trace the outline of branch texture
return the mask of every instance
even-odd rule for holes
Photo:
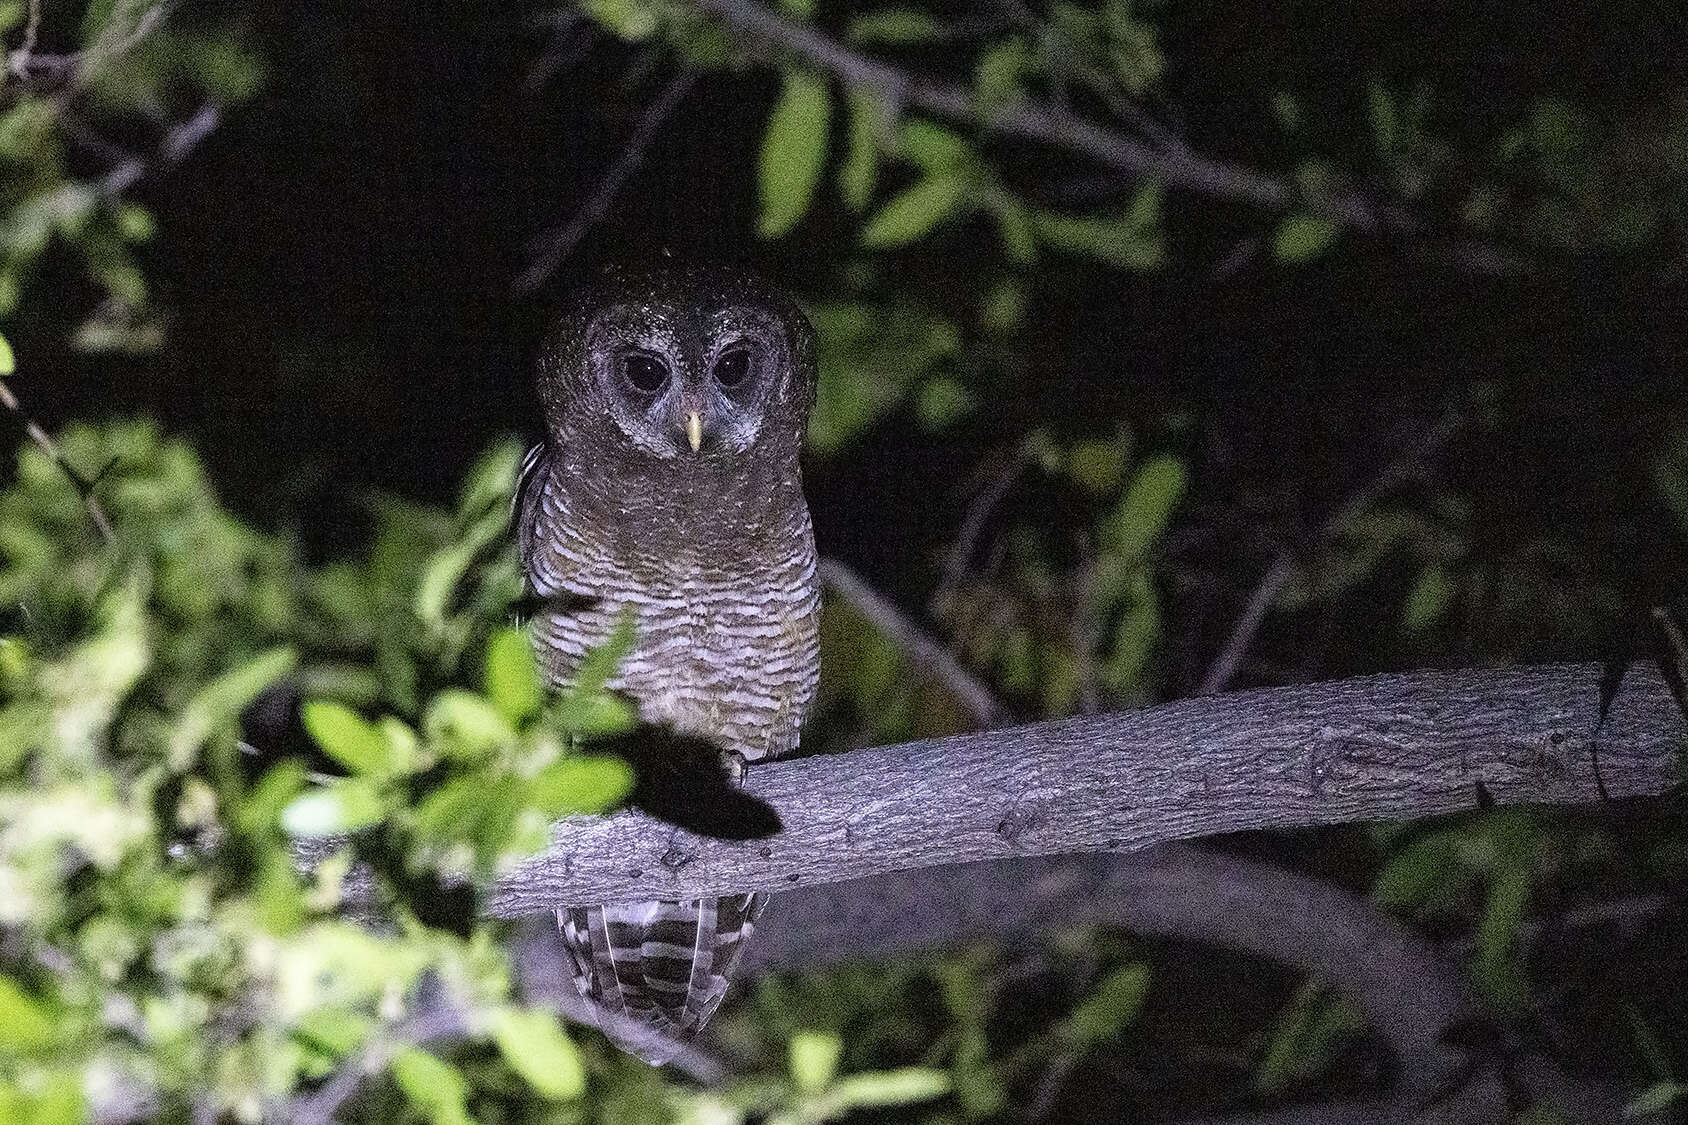
[[[1187,700],[1165,706],[763,765],[752,770],[746,787],[779,811],[785,829],[768,840],[740,842],[701,838],[635,811],[567,820],[556,826],[552,848],[505,876],[493,893],[490,910],[501,917],[546,912],[561,904],[707,896],[750,890],[775,891],[943,864],[1088,851],[1134,851],[1162,842],[1240,831],[1426,817],[1476,807],[1480,789],[1497,803],[1588,803],[1600,798],[1656,795],[1680,783],[1684,723],[1661,673],[1649,664],[1630,668],[1603,726],[1598,717],[1600,666],[1582,664],[1380,676]]]

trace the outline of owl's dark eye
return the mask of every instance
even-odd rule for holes
[[[667,366],[657,357],[643,353],[632,353],[623,358],[623,370],[625,378],[633,388],[643,394],[653,395],[659,392],[668,381],[669,373]]]
[[[714,377],[721,387],[730,390],[744,382],[750,373],[751,359],[749,351],[744,348],[733,348],[721,354],[716,361],[713,372]]]

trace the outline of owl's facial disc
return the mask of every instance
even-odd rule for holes
[[[639,450],[664,460],[739,455],[755,446],[771,396],[781,392],[792,363],[792,344],[777,318],[765,309],[735,306],[692,318],[665,309],[616,305],[588,330],[587,356],[599,393],[619,431]]]

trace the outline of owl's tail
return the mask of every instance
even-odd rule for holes
[[[557,919],[572,960],[576,985],[598,1015],[600,1026],[616,1045],[653,1065],[665,1064],[695,1037],[720,1004],[765,900],[762,894],[749,894],[699,900],[635,903],[557,909]]]

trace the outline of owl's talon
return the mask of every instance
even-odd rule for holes
[[[744,755],[736,751],[724,750],[722,754],[722,763],[730,782],[736,787],[742,788],[748,776],[748,764]]]

